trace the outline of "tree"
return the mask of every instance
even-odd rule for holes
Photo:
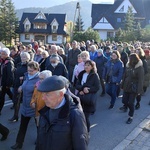
[[[133,15],[132,7],[129,7],[125,17],[124,24],[124,30],[129,31],[135,30],[134,29],[135,25],[134,14]]]
[[[98,32],[93,30],[92,28],[88,28],[85,32],[78,32],[74,34],[73,39],[74,40],[76,40],[80,42],[83,41],[91,40],[92,39],[97,42],[100,42],[100,37]]]
[[[85,30],[83,28],[84,26],[84,22],[82,20],[81,16],[79,15],[76,22],[74,31],[76,32],[80,32]]]
[[[1,16],[0,21],[1,19],[0,26],[0,40],[5,41],[5,44],[8,43],[10,44],[11,47],[11,41],[13,37],[14,39],[16,32],[15,34],[17,23],[18,25],[18,20],[16,16],[14,5],[13,6],[12,0],[1,0],[0,3],[0,18]]]

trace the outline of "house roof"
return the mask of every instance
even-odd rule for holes
[[[30,27],[29,33],[45,33],[50,34],[52,33],[51,29],[51,25],[50,25],[53,20],[56,19],[59,25],[58,27],[57,34],[66,34],[66,32],[64,30],[64,26],[66,23],[66,14],[47,14],[49,13],[44,14],[46,18],[47,19],[35,19],[38,14],[39,13],[23,13],[22,17],[20,21],[20,33],[24,33],[24,25],[23,23],[27,17],[28,19],[29,20],[31,24],[31,29]],[[46,23],[47,25],[47,29],[33,29],[33,24],[35,23]]]
[[[115,0],[114,4],[92,4],[92,11],[91,15],[92,19],[92,28],[99,22],[102,17],[105,17],[108,21],[114,28],[114,29],[118,29],[119,27],[123,27],[123,23],[122,23],[124,19],[125,15],[125,13],[114,13],[117,8],[121,5],[124,0]],[[150,7],[150,0],[129,0],[131,4],[132,4],[134,8],[137,12],[134,16],[135,16],[135,17],[140,19],[140,18],[144,19],[147,16],[145,15],[146,13],[144,9],[144,5],[145,3],[144,1],[148,2],[147,3],[146,8],[148,4]],[[117,18],[121,18],[122,21],[121,22],[117,22]],[[143,23],[142,25],[143,27],[145,22],[141,22]],[[149,12],[150,14],[150,9]]]

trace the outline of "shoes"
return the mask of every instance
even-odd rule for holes
[[[114,105],[111,104],[108,109],[110,109],[114,108]]]
[[[105,94],[105,92],[102,92],[100,95],[102,98]]]
[[[138,102],[135,106],[135,108],[136,110],[140,108],[140,104]]]
[[[9,130],[7,128],[6,134],[2,136],[1,141],[3,141],[7,139],[9,132]]]
[[[8,120],[11,122],[17,122],[18,121],[18,117],[14,117],[14,116],[10,119]]]
[[[119,108],[121,110],[125,112],[127,112],[127,109],[129,109],[125,106],[123,106]]]
[[[21,149],[23,145],[19,143],[14,144],[16,145],[11,146],[11,150],[12,149],[18,150]]]
[[[131,124],[133,120],[130,116],[126,122],[127,124]]]

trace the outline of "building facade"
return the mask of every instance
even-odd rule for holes
[[[33,38],[34,40],[42,43],[43,44],[61,44],[66,42],[67,33],[66,32],[66,14],[48,14],[42,13],[41,11],[38,13],[23,13],[22,17],[20,21],[19,27],[20,41],[23,43],[30,43]]]
[[[150,0],[115,0],[114,3],[115,4],[92,4],[92,10],[91,14],[92,20],[92,27],[93,29],[98,31],[101,39],[104,40],[109,39],[107,38],[115,37],[116,32],[119,28],[123,28],[124,26],[124,22],[123,24],[124,19],[129,7],[131,7],[134,14],[135,20],[138,24],[139,21],[143,29],[146,25],[150,24],[150,10],[149,8],[150,4]]]

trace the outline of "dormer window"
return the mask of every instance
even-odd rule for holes
[[[42,13],[41,15],[40,13],[37,17],[37,19],[43,19]]]
[[[124,12],[124,6],[118,11],[120,12]]]
[[[25,25],[25,30],[29,31],[28,30],[30,29],[30,25],[28,24]]]
[[[23,21],[24,27],[25,32],[28,32],[30,30],[31,26],[31,24],[28,18],[26,18],[24,22]]]
[[[35,19],[46,19],[45,15],[41,12],[39,12],[37,16],[36,15]]]
[[[57,27],[58,26],[54,25],[52,27],[52,33],[57,33]]]
[[[51,29],[52,33],[57,33],[58,27],[59,25],[56,19],[54,19],[51,24]]]

